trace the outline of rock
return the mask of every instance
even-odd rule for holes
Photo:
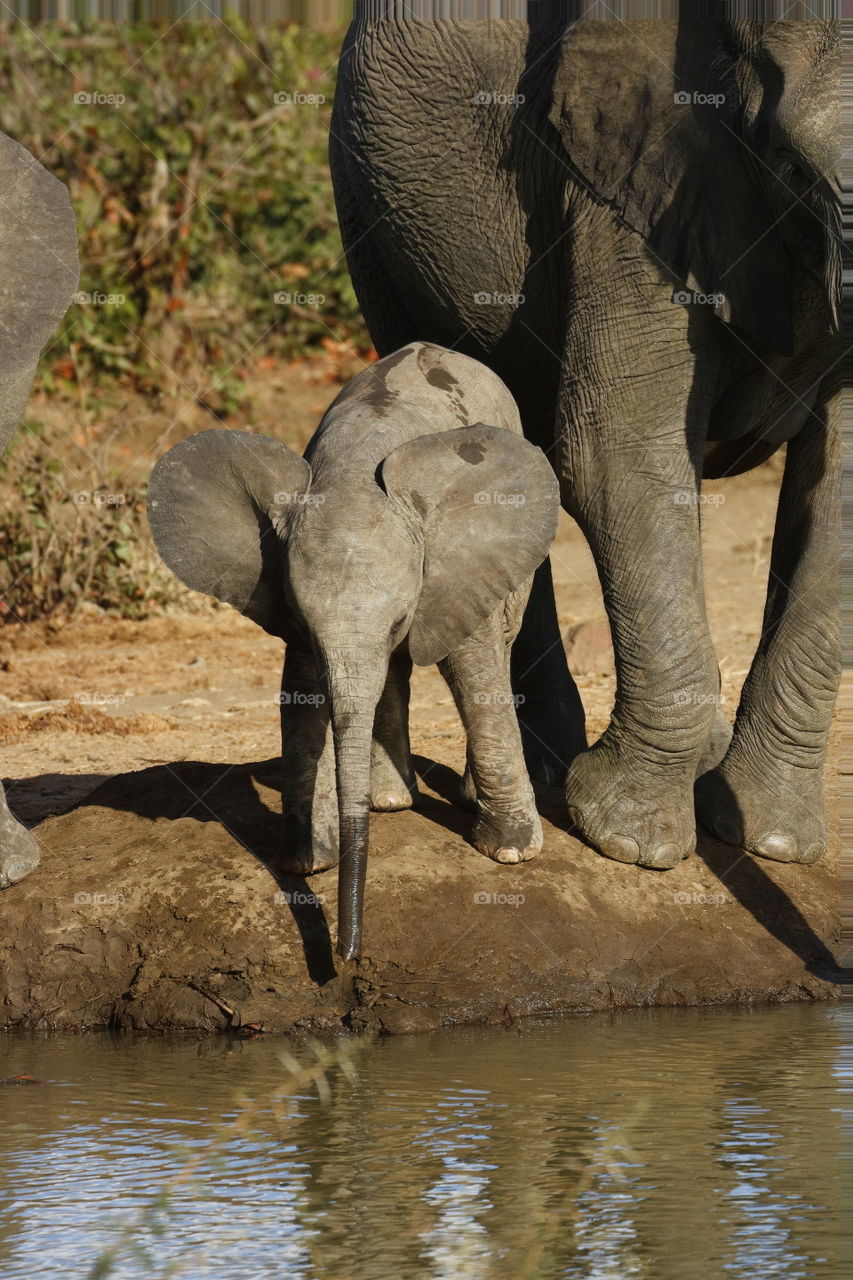
[[[546,849],[536,861],[517,867],[495,865],[466,843],[472,817],[442,799],[458,781],[445,765],[429,769],[419,810],[374,815],[366,901],[365,954],[353,971],[338,975],[333,955],[337,875],[333,870],[307,879],[271,873],[278,839],[278,760],[249,765],[182,762],[118,776],[102,783],[69,813],[46,819],[37,829],[43,864],[30,877],[0,894],[0,1010],[6,1027],[264,1031],[347,1026],[391,1032],[418,1031],[459,1023],[496,1023],[535,1014],[563,1014],[611,1007],[833,998],[837,993],[831,948],[838,934],[837,849],[815,867],[772,864],[702,837],[699,854],[660,874],[605,860],[563,831],[562,799],[542,791]]]
[[[567,657],[570,669],[575,676],[615,676],[615,668],[610,629],[607,618],[587,620],[572,628],[567,637],[566,646]]]

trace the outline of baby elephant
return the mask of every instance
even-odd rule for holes
[[[345,387],[327,411],[302,457],[272,438],[221,430],[202,431],[177,445],[156,464],[150,480],[148,510],[154,539],[165,562],[189,586],[229,603],[287,644],[282,693],[284,840],[279,866],[302,875],[339,864],[338,953],[347,960],[359,954],[370,810],[410,807],[415,786],[407,734],[410,666],[437,664],[453,695],[468,737],[466,783],[478,810],[472,843],[500,863],[526,861],[542,847],[542,831],[523,757],[509,677],[510,647],[520,626],[533,573],[548,553],[558,520],[559,494],[555,476],[543,452],[523,439],[517,405],[498,376],[468,357],[428,344],[415,342],[365,370]]]

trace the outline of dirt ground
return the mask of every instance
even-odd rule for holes
[[[367,953],[354,988],[335,982],[328,937],[334,930],[334,872],[282,889],[258,860],[275,841],[281,644],[230,610],[200,606],[200,612],[134,623],[91,612],[60,628],[42,624],[0,630],[0,767],[14,811],[39,831],[44,864],[29,880],[2,894],[6,1024],[210,1027],[252,1022],[277,1030],[341,1017],[394,1030],[604,1004],[799,997],[831,994],[837,848],[817,868],[780,867],[703,839],[699,856],[663,876],[607,862],[566,834],[559,793],[542,794],[547,844],[539,861],[524,868],[496,868],[466,844],[469,816],[447,804],[452,770],[462,769],[465,742],[448,692],[435,668],[415,671],[411,733],[424,784],[424,807],[415,813],[375,816],[367,909]],[[780,467],[776,460],[751,475],[707,488],[702,508],[709,618],[722,672],[723,709],[731,718],[759,634]],[[590,741],[604,729],[613,702],[614,680],[598,580],[580,531],[564,515],[552,556],[560,622],[587,712]],[[262,411],[253,427],[301,444],[338,387],[316,369],[310,378],[268,387],[271,399],[288,389],[289,430],[277,430]],[[493,904],[486,947],[477,895],[527,896],[525,905]],[[836,812],[837,729],[828,773],[831,813]],[[168,435],[167,444],[203,424],[195,413]],[[307,899],[283,912],[276,892]],[[423,946],[440,971],[425,977]],[[163,450],[153,424],[149,455]]]

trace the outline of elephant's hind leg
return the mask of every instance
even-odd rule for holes
[[[840,436],[834,418],[838,409],[837,400],[826,407],[816,409],[809,426],[789,442],[771,558],[770,580],[760,643],[742,693],[732,743],[722,763],[697,781],[697,814],[703,826],[724,841],[777,861],[813,863],[827,847],[822,795],[823,764],[840,669],[838,601]]]
[[[697,766],[696,777],[700,776],[716,767],[724,758],[730,745],[733,734],[732,726],[721,710],[717,709],[704,747]]]
[[[557,615],[549,558],[537,570],[519,634],[512,648],[511,667],[512,685],[518,707],[518,717],[527,769],[535,782],[562,787],[570,762],[587,747],[584,708],[578,691],[568,667]]]
[[[417,782],[412,764],[409,734],[409,698],[412,663],[407,654],[395,653],[391,658],[384,691],[376,710],[371,755],[370,806],[373,811],[395,811],[411,808],[417,795]]]

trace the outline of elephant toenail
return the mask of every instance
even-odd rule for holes
[[[640,852],[638,843],[630,837],[619,835],[614,835],[601,843],[600,850],[603,855],[624,863],[637,864]]]
[[[792,838],[781,833],[768,833],[754,843],[753,851],[762,856],[782,862],[790,862],[796,859],[796,845]]]
[[[666,843],[652,850],[643,861],[643,865],[653,869],[670,869],[676,866],[685,856],[679,846],[673,843]]]
[[[38,864],[37,862],[25,861],[13,861],[7,865],[0,880],[0,888],[6,888],[24,879]]]
[[[502,864],[518,864],[522,859],[519,850],[512,848],[505,848],[497,851],[495,855],[495,859]]]
[[[393,811],[403,809],[407,807],[407,802],[404,797],[396,793],[379,793],[373,799],[371,807],[376,811]]]

